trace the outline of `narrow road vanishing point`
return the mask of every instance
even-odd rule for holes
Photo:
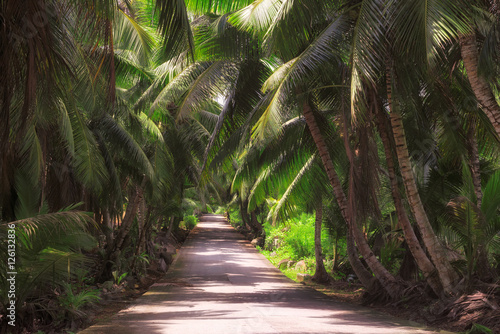
[[[118,313],[106,323],[95,325],[79,333],[84,334],[108,333],[113,334],[127,334],[131,333],[152,334],[162,333],[175,334],[223,334],[256,333],[260,334],[275,333],[384,333],[437,333],[431,330],[358,306],[337,302],[322,294],[288,279],[226,222],[223,216],[205,215],[193,231],[177,256],[176,260],[164,279],[154,285],[129,308]]]

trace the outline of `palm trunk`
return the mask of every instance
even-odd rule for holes
[[[118,263],[124,243],[132,227],[134,219],[136,216],[139,204],[143,197],[144,189],[147,180],[144,176],[141,186],[135,188],[133,193],[129,200],[129,201],[125,215],[119,228],[119,231],[116,237],[108,246],[106,250],[106,257],[98,277],[106,279],[111,276],[111,268],[114,263]]]
[[[251,219],[249,215],[247,210],[248,206],[248,202],[246,201],[242,201],[240,197],[239,203],[240,209],[240,213],[242,220],[242,221],[247,229],[250,231],[252,231],[250,220]]]
[[[380,262],[377,258],[369,245],[365,236],[362,230],[358,225],[358,221],[356,207],[354,204],[357,198],[351,198],[349,202],[351,206],[349,210],[352,232],[358,248],[368,266],[375,275],[382,286],[392,299],[398,299],[401,295],[401,286],[394,277]],[[346,145],[346,149],[350,151],[349,156],[351,157],[350,162],[351,163],[350,170],[350,179],[349,192],[350,196],[354,196],[354,182],[355,174],[353,155],[347,141],[345,141]],[[347,131],[343,134],[346,138]]]
[[[380,262],[377,258],[369,245],[365,236],[358,224],[358,208],[356,204],[355,180],[357,177],[356,163],[354,154],[349,141],[349,130],[345,114],[342,113],[341,118],[344,141],[344,146],[347,153],[350,164],[349,191],[350,198],[348,204],[353,236],[359,250],[368,266],[378,279],[382,286],[393,299],[399,298],[401,293],[401,285],[395,278]],[[344,108],[342,108],[342,112],[344,112]]]
[[[176,218],[177,217],[174,216],[170,217],[170,220],[167,231],[166,236],[167,240],[172,235],[175,228]]]
[[[392,143],[390,139],[386,116],[382,110],[376,98],[375,100],[377,113],[376,115],[377,123],[381,139],[383,144],[391,187],[391,191],[399,223],[403,230],[405,239],[409,249],[418,266],[422,271],[428,283],[438,297],[442,291],[442,287],[437,274],[436,269],[423,250],[410,222],[407,214],[402,202],[398,181],[396,177],[395,165],[393,160]]]
[[[390,72],[391,69],[388,65],[387,78],[388,101],[391,113],[390,118],[391,124],[396,146],[396,151],[408,201],[411,209],[421,233],[423,242],[438,272],[439,277],[445,293],[449,294],[453,293],[453,287],[458,280],[458,276],[448,260],[444,249],[433,230],[429,221],[420,197],[414,177],[407,144],[402,118],[398,111],[393,108],[392,101],[392,84]]]
[[[139,253],[141,253],[143,249],[143,244],[142,246],[141,240],[145,232],[147,216],[148,216],[146,206],[146,202],[144,198],[142,198],[139,204],[138,209],[137,217],[138,227],[138,233],[139,237],[137,245],[139,245],[137,249]]]
[[[338,251],[338,234],[336,234],[334,243],[333,256],[333,261],[332,272],[335,272],[338,268],[338,258],[339,260]]]
[[[468,132],[468,148],[470,160],[469,163],[475,193],[477,201],[477,207],[481,209],[483,193],[482,192],[480,168],[480,162],[479,158],[478,145],[476,137],[476,124],[472,123],[471,127]],[[477,250],[477,272],[480,279],[486,282],[492,281],[496,277],[495,273],[491,268],[488,258],[488,251],[484,245],[480,243]],[[481,228],[486,228],[485,226],[481,226]],[[484,224],[484,222],[480,222],[480,224]]]
[[[315,226],[315,258],[316,266],[315,273],[313,277],[313,280],[319,283],[326,283],[330,281],[330,277],[327,272],[324,265],[323,260],[321,240],[322,220],[322,204],[320,199],[316,209]]]
[[[468,148],[470,160],[469,162],[474,188],[475,193],[477,200],[477,206],[479,209],[481,208],[482,196],[481,176],[480,171],[480,164],[477,140],[475,134],[476,125],[472,124],[468,132]]]
[[[311,108],[306,100],[303,105],[303,114],[309,129],[320,155],[329,180],[333,188],[334,194],[340,209],[343,217],[354,236],[359,250],[380,282],[389,295],[394,296],[394,293],[400,290],[394,288],[395,279],[390,279],[387,274],[391,275],[381,266],[376,265],[377,259],[373,255],[364,237],[360,238],[359,229],[356,229],[354,220],[352,218],[352,214],[348,209],[348,204],[338,176],[334,168],[333,163],[327,148],[326,143],[320,131]],[[349,258],[352,266],[361,282],[368,288],[373,286],[373,278],[369,279],[367,277],[372,277],[357,258],[354,257],[353,249],[351,249]]]
[[[136,187],[132,195],[128,204],[126,212],[121,224],[120,229],[114,241],[110,250],[112,252],[117,252],[121,251],[124,241],[132,227],[134,219],[138,211],[139,205],[143,197],[144,189],[147,179],[145,176],[140,186]]]
[[[346,238],[347,253],[349,261],[353,270],[360,281],[365,288],[370,292],[375,291],[379,283],[376,277],[375,277],[368,271],[360,260],[358,252],[357,252],[353,236],[353,232],[350,223],[348,227]]]
[[[250,213],[250,221],[253,231],[256,235],[257,236],[261,237],[263,232],[262,225],[259,221],[258,222],[256,211],[255,213],[255,210]]]
[[[401,295],[401,286],[399,283],[389,271],[382,265],[373,252],[368,244],[365,236],[362,231],[354,221],[351,223],[352,227],[352,232],[358,248],[364,259],[369,267],[375,275],[382,286],[390,296],[394,299],[398,299]]]
[[[147,232],[151,226],[152,224],[152,219],[151,208],[149,207],[148,206],[146,216],[141,232],[139,234],[139,239],[138,237],[135,253],[135,257],[134,257],[130,266],[133,269],[135,269],[135,264],[137,257],[141,254],[143,250],[147,250],[147,243],[146,236]],[[142,210],[146,211],[143,207]]]
[[[479,56],[475,32],[468,35],[460,35],[461,54],[470,84],[476,98],[492,124],[499,138],[500,138],[500,107],[496,101],[495,97],[486,79],[480,76],[478,72]]]
[[[109,212],[109,208],[104,208],[103,217],[103,228],[106,239],[106,245],[110,245],[113,241],[113,225],[111,217]]]

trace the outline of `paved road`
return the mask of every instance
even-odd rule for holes
[[[80,334],[113,333],[119,334],[138,333],[199,334],[287,333],[398,333],[437,333],[423,328],[409,327],[409,323],[360,307],[337,302],[320,293],[296,283],[286,278],[233,229],[227,224],[222,216],[205,216],[192,233],[181,250],[173,266],[163,280],[152,286],[150,290],[138,299],[134,305],[112,317],[108,323],[96,325],[85,330]]]

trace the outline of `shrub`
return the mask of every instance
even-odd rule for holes
[[[86,305],[92,304],[100,301],[101,298],[99,297],[100,291],[98,290],[84,290],[76,293],[73,291],[73,287],[68,283],[63,284],[64,292],[57,298],[60,306],[59,310],[59,314],[60,320],[69,324],[73,321],[86,319],[87,313],[82,310]]]
[[[189,216],[184,216],[183,220],[186,229],[191,230],[196,226],[198,222],[198,218],[196,216],[192,215],[187,215]]]
[[[302,215],[299,220],[293,225],[291,225],[290,229],[285,237],[285,242],[291,247],[292,253],[292,257],[295,261],[307,257],[314,256],[314,217],[307,217],[306,215]]]
[[[277,252],[293,259],[294,260],[299,260],[308,257],[314,256],[314,215],[303,214],[300,216],[286,221],[283,225],[277,226],[273,226],[268,223],[264,225],[266,232],[266,243],[265,248],[270,249],[274,248],[274,240],[276,239],[280,240],[280,245]]]
[[[240,214],[239,209],[235,208],[229,208],[229,223],[234,227],[243,227],[243,222],[242,222]]]

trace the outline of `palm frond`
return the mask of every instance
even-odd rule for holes
[[[139,170],[147,176],[150,180],[153,178],[154,172],[149,160],[142,148],[126,129],[109,116],[104,116],[99,122],[99,130],[103,133],[105,138],[116,148],[121,150],[127,158],[129,163],[136,164]]]
[[[163,49],[169,59],[187,50],[190,55],[194,63],[194,40],[190,22],[187,11],[185,0],[176,0],[172,1],[168,0],[157,0],[156,4],[160,12],[159,19],[159,29],[164,37],[164,42]]]
[[[237,27],[257,35],[262,34],[267,31],[275,18],[283,0],[259,0],[261,1],[256,1],[238,11],[230,16],[230,22]]]
[[[155,46],[155,40],[136,20],[122,11],[123,10],[118,10],[118,15],[115,15],[113,38],[114,36],[114,45],[115,49],[129,50],[137,56],[140,64],[144,66],[148,65],[149,56],[152,50]]]
[[[189,88],[212,64],[210,63],[194,63],[181,72],[176,74],[174,78],[171,79],[158,95],[150,108],[151,112],[158,108],[169,110],[169,104],[177,102],[180,96],[184,95]]]
[[[500,171],[495,172],[491,177],[483,191],[483,198],[481,207],[481,211],[483,212],[486,221],[492,222],[498,218],[500,209]]]
[[[467,34],[471,32],[471,27],[470,16],[465,14],[470,7],[470,2],[459,0],[448,0],[438,1],[428,0],[422,1],[416,0],[402,1],[390,0],[388,4],[389,8],[395,10],[390,14],[393,15],[392,23],[390,28],[396,37],[396,42],[395,46],[398,51],[400,50],[420,60],[433,65],[436,59],[444,45],[457,38],[458,33]]]
[[[105,166],[104,160],[100,152],[95,138],[92,132],[88,127],[88,123],[83,114],[76,110],[70,112],[71,124],[73,129],[75,146],[75,156],[73,164],[76,175],[85,186],[96,191],[102,190],[102,185],[106,183],[108,176]]]
[[[220,61],[214,63],[203,72],[191,85],[179,106],[177,114],[177,119],[180,120],[199,108],[209,99],[214,99],[219,96],[223,96],[226,91],[228,85],[233,79],[236,73],[236,68],[231,63]]]
[[[224,14],[235,11],[250,4],[253,0],[238,0],[232,1],[228,0],[216,1],[186,0],[186,5],[189,10],[196,14],[214,13],[215,14]]]

